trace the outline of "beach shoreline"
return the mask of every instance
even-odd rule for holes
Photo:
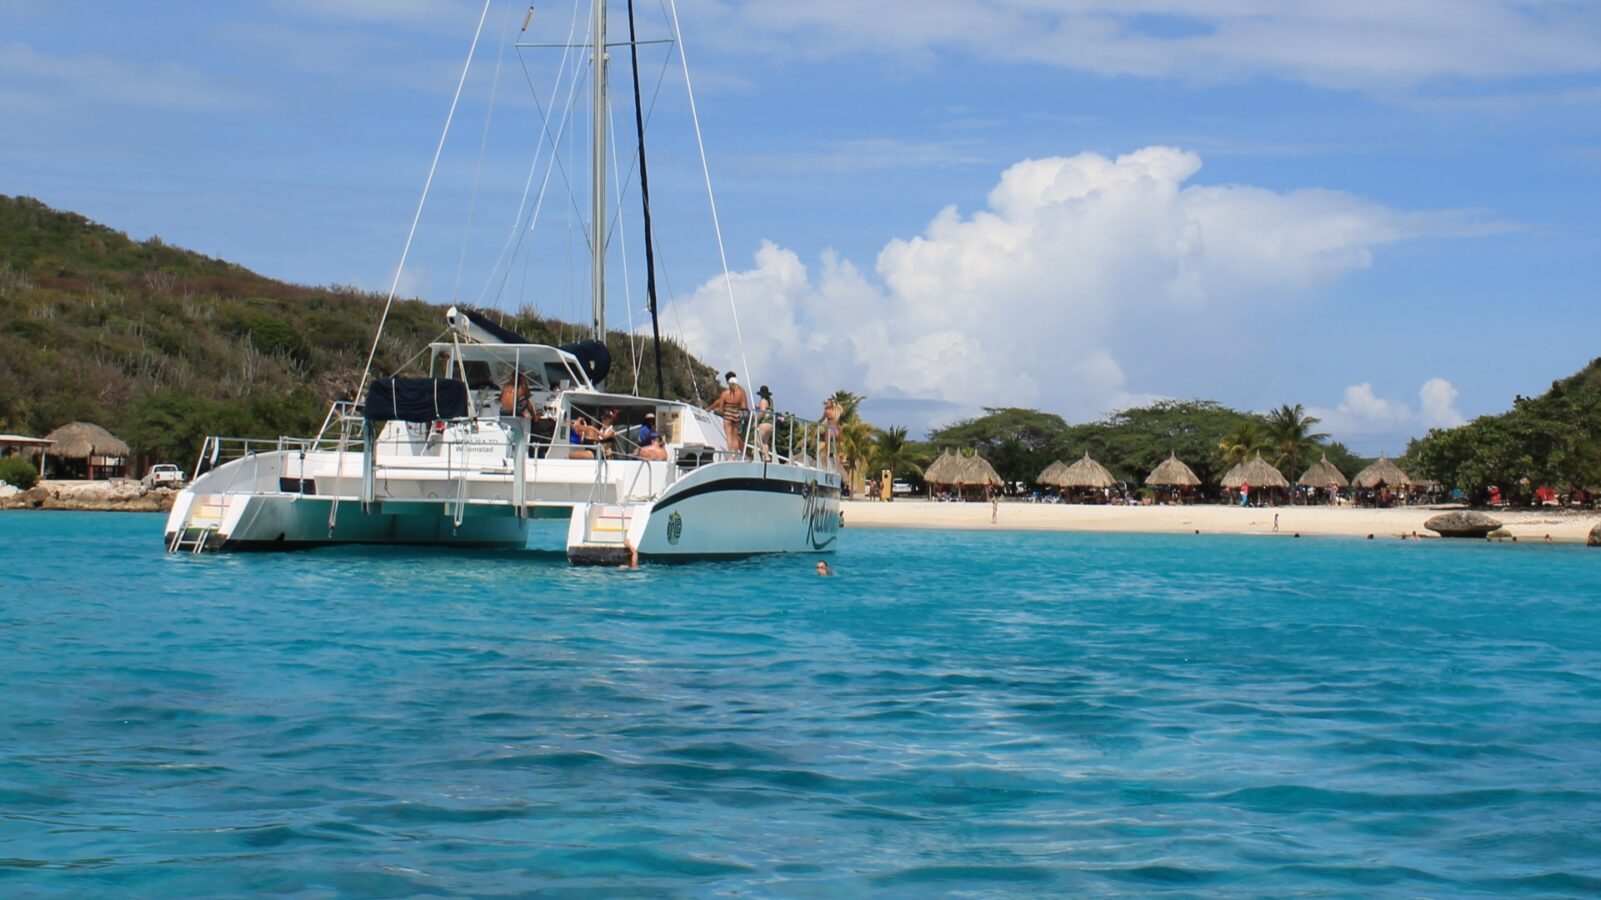
[[[857,500],[842,501],[843,518],[848,528],[883,528],[1178,534],[1213,534],[1367,538],[1397,540],[1401,535],[1438,538],[1423,522],[1445,510],[1428,507],[1377,509],[1319,506],[1241,507],[1201,504],[1182,506],[1134,506],[1054,504],[1007,501],[1000,503],[992,524],[992,504],[899,499],[888,503]],[[1543,544],[1548,534],[1552,543],[1585,544],[1591,529],[1601,522],[1601,512],[1549,510],[1497,510],[1489,514],[1504,524],[1496,538]]]

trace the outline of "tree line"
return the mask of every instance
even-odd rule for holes
[[[1175,453],[1207,484],[1213,484],[1231,466],[1260,454],[1293,481],[1306,467],[1324,457],[1349,474],[1367,464],[1344,445],[1315,430],[1320,421],[1300,405],[1285,405],[1264,415],[1238,411],[1209,400],[1165,400],[1111,414],[1095,422],[1071,424],[1057,414],[1022,408],[986,408],[983,414],[933,430],[924,441],[909,440],[905,427],[878,429],[861,420],[857,410],[863,397],[843,390],[834,395],[848,409],[841,443],[847,469],[862,467],[870,474],[889,468],[896,477],[920,482],[923,470],[942,449],[977,450],[1006,481],[1031,484],[1053,460],[1074,461],[1087,452],[1120,479],[1138,486],[1159,463]]]

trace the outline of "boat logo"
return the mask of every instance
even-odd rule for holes
[[[669,515],[667,526],[667,539],[669,544],[674,545],[678,544],[682,531],[683,523],[680,513],[674,512]]]

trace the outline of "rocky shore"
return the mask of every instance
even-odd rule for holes
[[[151,488],[132,480],[113,481],[43,481],[29,490],[21,491],[11,486],[0,487],[0,509],[30,509],[131,512],[165,512],[171,509],[177,492],[163,487]]]

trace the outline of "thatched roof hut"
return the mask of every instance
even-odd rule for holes
[[[1238,464],[1225,473],[1221,480],[1221,485],[1227,489],[1236,489],[1248,483],[1254,488],[1289,488],[1289,483],[1277,469],[1263,459],[1259,450],[1254,458]]]
[[[72,422],[56,429],[45,436],[45,440],[53,442],[54,446],[49,451],[50,455],[61,458],[86,460],[97,458],[125,460],[131,453],[129,446],[98,425],[84,422]]]
[[[1170,457],[1157,466],[1145,479],[1145,485],[1155,487],[1177,487],[1182,488],[1199,487],[1202,483],[1190,467],[1176,458],[1176,454],[1170,452]]]
[[[1079,488],[1087,488],[1100,489],[1110,487],[1116,484],[1116,479],[1104,466],[1092,459],[1086,450],[1083,457],[1071,465],[1062,467],[1054,481],[1046,481],[1044,477],[1046,473],[1042,473],[1041,482],[1060,488],[1074,489]]]
[[[1378,460],[1361,471],[1351,480],[1354,486],[1364,489],[1375,489],[1382,486],[1394,489],[1411,487],[1415,481],[1394,463],[1382,455]]]
[[[930,484],[950,484],[955,483],[952,479],[958,460],[948,449],[942,451],[940,456],[928,466],[924,473],[924,481]]]
[[[1332,487],[1337,488],[1344,488],[1349,486],[1349,482],[1339,469],[1330,462],[1325,455],[1319,462],[1312,465],[1298,479],[1299,486],[1324,489]]]
[[[973,457],[957,458],[953,483],[962,486],[999,486],[1004,483],[992,465],[981,456],[975,453]]]
[[[55,429],[44,438],[52,443],[45,456],[62,462],[63,467],[76,477],[79,472],[89,478],[126,475],[131,450],[128,445],[98,425],[82,422],[73,422]]]

